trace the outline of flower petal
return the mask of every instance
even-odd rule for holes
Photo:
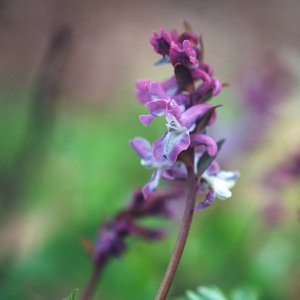
[[[235,184],[237,180],[240,176],[240,173],[237,171],[221,171],[216,175],[218,179],[222,180],[227,183],[226,184],[229,190],[230,189],[235,185]]]
[[[196,205],[195,209],[193,210],[197,211],[200,211],[206,208],[212,204],[214,202],[216,194],[215,193],[213,190],[209,190],[208,194],[207,192],[206,198],[203,201]]]
[[[169,97],[163,88],[160,82],[159,82],[154,81],[149,84],[149,92],[151,95],[151,100],[155,101],[157,100],[166,99],[164,100],[169,100]]]
[[[166,159],[164,156],[164,141],[167,133],[165,133],[161,138],[153,142],[153,155],[156,160],[161,162]]]
[[[203,63],[201,63],[201,66],[200,64],[199,69],[203,70],[205,72],[210,76],[214,75],[213,74],[213,70],[211,66],[207,64]]]
[[[173,76],[165,80],[161,83],[163,89],[166,91],[167,95],[171,96],[175,95],[178,91],[178,86],[177,81],[175,76]]]
[[[159,183],[161,175],[161,168],[160,170],[159,168],[154,170],[150,179],[146,185],[145,185],[142,189],[143,194],[145,198],[146,200],[152,192],[155,191]]]
[[[179,95],[175,95],[172,97],[178,105],[188,105],[190,101],[190,96],[186,94],[177,94]]]
[[[212,81],[210,76],[204,71],[200,69],[196,69],[192,71],[192,76],[194,80],[199,80],[200,78],[203,82],[204,87],[203,85],[203,87],[209,88],[211,84],[211,80]]]
[[[168,132],[165,137],[164,142],[164,156],[166,156],[169,161],[173,163],[177,160],[177,157],[180,153],[188,148],[190,144],[190,136],[188,132],[178,133],[180,134],[173,132]]]
[[[181,121],[182,125],[183,125],[187,128],[191,128],[193,125],[197,120],[199,118],[204,114],[210,109],[212,108],[212,105],[208,104],[204,103],[206,104],[198,104],[193,106],[187,110],[182,114]]]
[[[167,107],[167,103],[169,103],[165,100],[159,100],[155,101],[150,101],[146,103],[146,106],[149,111],[151,114],[152,115],[156,117],[163,116],[165,113]]]
[[[141,115],[140,114],[139,119],[144,126],[148,126],[153,120],[154,118],[155,117],[149,114],[146,115]]]
[[[221,169],[220,168],[219,163],[218,165],[217,161],[214,160],[210,165],[207,170],[206,172],[210,175],[215,175],[219,173]]]
[[[220,171],[217,175],[217,177],[223,180],[228,181],[233,181],[235,182],[240,177],[240,173],[237,171]]]
[[[182,46],[183,49],[190,61],[193,67],[195,67],[199,64],[198,63],[196,55],[196,52],[194,48],[192,46],[190,41],[188,40],[184,40]]]
[[[216,143],[213,138],[205,134],[191,134],[191,146],[193,147],[203,145],[205,146],[207,151],[210,156],[214,156],[217,154],[218,150],[217,144]]]
[[[232,192],[228,189],[233,186],[231,184],[230,186],[227,182],[216,177],[214,177],[211,183],[212,187],[216,194],[216,197],[221,200],[226,200],[226,199],[231,197],[232,196]]]
[[[153,32],[153,34],[149,41],[152,46],[157,53],[160,54],[164,56],[169,54],[170,46],[170,44],[172,40],[171,35],[162,28],[160,30],[160,34],[156,33],[158,32]]]
[[[182,44],[182,49],[178,44],[173,41],[171,42],[169,54],[171,62],[175,67],[178,64],[184,65],[188,67],[196,67],[198,63],[197,58],[196,52],[193,48],[189,40],[184,40]]]
[[[136,89],[137,89],[135,94],[136,98],[140,104],[144,104],[151,100],[151,96],[149,92],[149,84],[154,81],[149,80],[137,80],[135,86],[136,84]]]
[[[141,158],[146,160],[152,158],[152,152],[150,143],[147,140],[140,137],[133,138],[135,139],[130,140],[130,145]]]
[[[168,102],[166,114],[166,118],[167,122],[170,122],[175,121],[175,122],[180,124],[181,126],[180,120],[182,116],[182,112],[180,107],[178,103],[177,105],[177,102],[172,99],[172,100]]]
[[[185,180],[187,177],[187,171],[185,165],[181,162],[176,162],[173,166],[165,170],[162,175],[163,178],[169,180]]]
[[[216,79],[213,79],[212,82],[213,86],[212,95],[213,97],[218,95],[220,92],[222,88],[222,85],[220,81]]]

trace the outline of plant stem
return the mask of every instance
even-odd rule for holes
[[[188,171],[187,188],[188,189],[185,209],[179,233],[177,239],[176,244],[164,277],[161,283],[161,285],[157,293],[155,300],[165,300],[168,294],[183,252],[186,242],[190,228],[194,211],[195,202],[197,193],[197,180],[192,167],[188,167]]]
[[[92,297],[96,289],[98,281],[103,270],[105,265],[106,265],[107,260],[108,259],[104,258],[94,266],[93,272],[87,285],[85,289],[81,298],[81,300],[88,300],[92,299]]]

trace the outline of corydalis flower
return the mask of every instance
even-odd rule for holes
[[[215,198],[217,198],[220,200],[226,200],[232,196],[232,192],[230,191],[234,186],[236,182],[240,175],[238,171],[222,171],[219,166],[215,161],[204,173],[201,177],[200,185],[200,191],[206,193],[206,198],[196,206],[195,210],[201,210],[209,206],[214,202]]]
[[[163,84],[153,81],[146,80],[142,80],[137,83],[138,91],[136,95],[139,101],[144,104],[149,111],[149,114],[139,116],[140,121],[146,126],[150,124],[155,117],[159,117],[164,116],[168,105],[172,101],[174,101],[183,108],[188,103],[189,99],[188,95],[181,94],[170,96],[164,89]]]
[[[171,34],[170,34],[167,32],[162,28],[161,27],[160,32],[161,33],[153,32],[153,34],[149,41],[155,51],[163,56],[167,56],[169,55],[170,47],[172,40]]]
[[[165,81],[139,80],[136,84],[137,89],[136,96],[139,103],[145,106],[149,113],[140,115],[139,119],[146,127],[156,118],[163,117],[166,121],[166,132],[151,144],[142,138],[133,139],[130,144],[141,158],[141,164],[153,170],[151,178],[142,190],[146,198],[157,188],[161,177],[167,180],[176,180],[185,181],[187,177],[187,163],[191,165],[196,161],[202,162],[195,169],[195,173],[201,177],[201,182],[205,183],[205,191],[208,196],[206,203],[212,202],[215,197],[228,198],[231,194],[230,190],[232,181],[231,174],[221,171],[217,174],[205,173],[202,179],[202,174],[218,153],[218,146],[214,139],[208,135],[208,128],[216,119],[216,108],[206,102],[216,95],[221,91],[222,85],[220,81],[213,77],[213,71],[211,67],[203,62],[203,41],[193,33],[190,26],[185,26],[187,31],[179,35],[174,29],[170,34],[163,29],[151,37],[150,42],[156,52],[162,56],[163,62],[170,62],[174,68],[174,75]],[[199,169],[203,170],[198,174]],[[199,159],[199,155],[204,159]]]
[[[221,200],[225,200],[231,197],[232,195],[231,191],[230,190],[235,184],[240,174],[236,171],[232,172],[233,171],[221,171],[215,175],[211,175],[207,172],[204,173],[202,177],[203,178],[214,193],[217,198]]]
[[[160,159],[163,157],[174,163],[181,152],[185,150],[191,145],[195,146],[204,145],[206,146],[210,155],[213,156],[217,153],[217,147],[215,141],[207,135],[203,134],[192,133],[196,127],[196,120],[205,114],[213,106],[206,104],[200,104],[192,107],[182,113],[179,106],[174,102],[170,102],[166,114],[167,127],[168,131],[158,140],[154,142],[154,155],[156,159]],[[214,121],[214,118],[210,119]]]
[[[182,46],[174,42],[171,43],[170,51],[169,56],[170,54],[170,60],[173,65],[174,66],[179,65],[178,64],[193,68],[197,67],[199,63],[197,59],[197,53],[195,49],[193,47],[189,40],[184,40],[182,44]]]
[[[141,158],[141,164],[146,167],[153,170],[152,175],[148,183],[144,186],[142,190],[146,199],[150,194],[151,192],[155,191],[159,183],[161,176],[162,178],[163,171],[175,168],[176,169],[180,163],[176,165],[172,164],[171,162],[164,158],[156,159],[153,153],[153,149],[148,141],[140,137],[136,137],[129,142],[132,147]]]
[[[178,63],[182,63],[189,66],[194,66],[198,64],[198,60],[200,56],[200,52],[201,48],[199,38],[192,32],[185,32],[179,36],[176,30],[172,30],[169,34],[165,29],[161,28],[159,33],[154,32],[149,41],[153,47],[154,51],[163,56],[161,60],[155,64],[167,63],[171,61],[174,66]]]
[[[91,249],[95,266],[102,263],[111,257],[120,257],[126,249],[126,238],[130,236],[134,236],[143,238],[147,240],[159,240],[165,236],[165,232],[160,229],[152,229],[138,224],[137,220],[146,217],[165,217],[170,218],[173,216],[171,211],[168,206],[172,200],[173,202],[182,196],[180,190],[169,190],[151,195],[151,201],[146,201],[141,190],[139,189],[133,192],[129,205],[117,213],[116,216],[109,221],[105,222],[101,227],[95,244]]]

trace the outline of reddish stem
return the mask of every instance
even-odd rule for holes
[[[167,296],[169,291],[177,269],[180,262],[187,239],[192,221],[194,210],[195,203],[197,192],[197,179],[194,173],[194,169],[188,166],[188,172],[187,187],[188,191],[185,209],[179,233],[177,239],[176,244],[164,277],[161,283],[161,285],[157,293],[155,300],[165,300]]]
[[[88,300],[92,299],[92,297],[96,289],[98,281],[103,270],[105,265],[106,265],[107,259],[105,258],[104,257],[101,261],[94,266],[93,272],[87,285],[85,289],[81,298],[81,300]]]

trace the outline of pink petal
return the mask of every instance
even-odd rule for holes
[[[148,126],[153,120],[154,118],[155,117],[149,114],[146,115],[141,115],[140,114],[139,119],[144,126]]]
[[[164,115],[167,107],[167,101],[165,100],[158,100],[156,101],[151,101],[146,104],[146,106],[149,111],[153,116],[158,117]]]
[[[180,153],[188,148],[190,144],[190,137],[188,133],[184,132],[179,134],[175,134],[172,132],[168,132],[164,141],[164,151],[166,155],[168,160],[173,163],[177,160],[177,158]]]
[[[212,105],[205,103],[204,104],[200,104],[192,106],[192,107],[187,110],[182,114],[181,123],[187,128],[191,128],[193,125],[197,120],[199,118],[211,108],[212,108]]]
[[[129,141],[131,146],[139,156],[143,159],[148,159],[152,157],[152,152],[150,143],[147,140],[140,137],[137,137]]]
[[[210,156],[214,156],[217,154],[218,150],[217,144],[216,143],[213,138],[205,134],[191,134],[191,146],[193,147],[203,145],[205,146],[207,151]]]

